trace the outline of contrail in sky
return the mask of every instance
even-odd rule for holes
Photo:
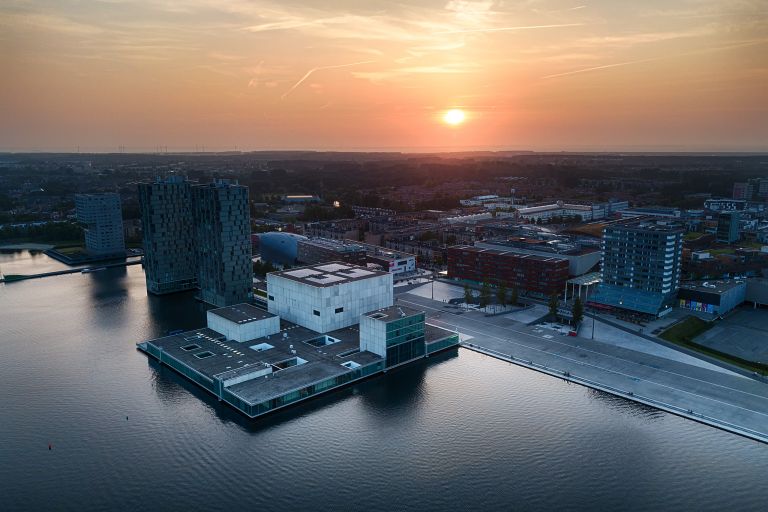
[[[314,72],[322,70],[330,69],[334,69],[354,66],[376,62],[375,60],[370,60],[368,61],[363,61],[345,64],[315,67],[306,72],[306,74],[300,79],[281,96],[281,100],[283,100],[300,85],[310,77]]]
[[[588,72],[593,71],[642,63],[668,59],[698,55],[726,50],[766,44],[768,39],[759,39],[757,40],[749,41],[733,44],[715,47],[706,48],[699,50],[677,54],[667,55],[637,60],[610,64],[586,68],[544,76],[540,78],[547,79],[561,77]]]
[[[576,70],[560,73],[549,75],[542,77],[544,79],[554,78],[559,77],[572,75],[586,72],[610,68],[623,66],[653,61],[662,59],[667,57],[659,57],[655,58],[651,58],[617,63],[598,66]]]

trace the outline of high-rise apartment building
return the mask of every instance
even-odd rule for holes
[[[76,213],[77,221],[84,226],[86,251],[93,256],[125,255],[125,246],[120,196],[115,193],[106,193],[102,194],[79,194],[75,196]]]
[[[165,179],[158,178],[155,182],[139,184],[138,188],[143,236],[145,274],[148,292],[155,294],[163,294],[195,289],[197,285],[197,269],[194,248],[193,224],[191,202],[191,183],[181,176],[172,176]]]
[[[665,314],[670,308],[679,287],[681,268],[683,230],[676,224],[664,221],[653,221],[643,220],[625,224],[617,224],[606,227],[603,234],[602,281],[595,293],[589,298],[592,302],[654,316]]]
[[[250,233],[250,217],[247,187],[238,185],[236,181],[224,180],[217,180],[212,183],[192,187],[192,201],[196,260],[197,264],[197,279],[200,300],[222,307],[247,301],[252,293],[253,281]]]
[[[716,242],[730,244],[739,240],[739,221],[740,217],[739,212],[735,211],[729,212],[720,212],[718,215],[718,221],[716,231]]]
[[[141,209],[145,256],[145,269],[148,292],[155,294],[163,294],[199,288],[199,298],[205,302],[222,307],[247,301],[252,292],[252,271],[248,188],[226,180],[217,180],[207,185],[194,185],[182,176],[172,176],[166,179],[158,179],[153,183],[139,185],[139,200]]]
[[[742,200],[752,200],[754,195],[754,184],[747,182],[737,182],[733,184],[732,198]]]

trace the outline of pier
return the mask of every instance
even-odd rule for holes
[[[111,268],[121,267],[125,267],[133,265],[141,264],[141,260],[137,260],[133,261],[130,261],[115,263],[79,268],[61,270],[34,274],[11,274],[3,275],[2,271],[0,271],[0,282],[11,283],[11,282],[48,277],[78,273],[90,273]]]

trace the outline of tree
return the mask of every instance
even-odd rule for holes
[[[496,291],[496,298],[498,303],[504,308],[507,304],[508,297],[507,296],[507,289],[506,285],[502,282],[499,286]]]
[[[509,302],[512,306],[517,306],[519,301],[519,296],[517,287],[513,287],[511,292],[511,296]]]
[[[491,300],[491,295],[490,286],[487,282],[483,282],[481,287],[479,304],[482,309],[488,306]]]
[[[574,325],[577,325],[582,321],[583,317],[583,305],[581,300],[578,296],[574,302],[572,306],[572,319]]]
[[[548,306],[549,308],[549,315],[556,319],[558,316],[559,302],[559,298],[557,293],[553,293],[550,297]]]
[[[473,292],[467,284],[465,284],[464,287],[464,300],[467,305],[471,304],[474,300],[474,296]]]

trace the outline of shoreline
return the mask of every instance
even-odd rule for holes
[[[735,434],[763,443],[768,444],[768,434],[720,420],[697,412],[691,409],[686,409],[648,397],[638,395],[631,391],[626,391],[585,378],[574,375],[570,372],[556,369],[524,359],[483,347],[473,343],[461,342],[460,347],[485,355],[557,378],[642,404],[688,419]]]

